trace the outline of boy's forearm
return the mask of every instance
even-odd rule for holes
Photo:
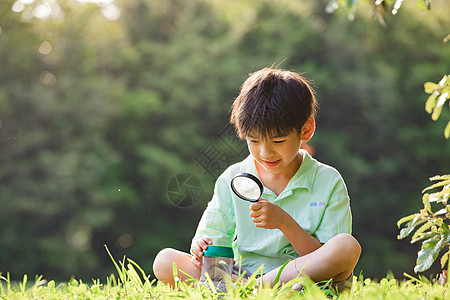
[[[316,250],[322,246],[322,243],[304,230],[289,214],[288,217],[281,227],[279,229],[286,237],[292,245],[298,254],[301,256],[308,254]]]

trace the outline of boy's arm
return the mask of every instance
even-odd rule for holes
[[[193,256],[193,263],[198,266],[200,265],[202,259],[203,251],[206,250],[207,246],[213,244],[231,246],[234,237],[235,227],[234,209],[227,181],[221,175],[216,182],[213,196],[202,216],[197,228],[195,235],[192,240],[191,247],[191,253]]]
[[[316,250],[322,246],[322,243],[304,230],[290,215],[276,204],[264,199],[259,199],[258,202],[252,203],[250,206],[251,211],[250,215],[256,227],[268,229],[279,229],[289,241],[299,255],[300,257]]]
[[[333,187],[330,191],[327,206],[321,218],[320,223],[316,229],[313,236],[307,232],[284,210],[274,203],[260,198],[257,202],[250,205],[251,215],[257,227],[272,229],[278,228],[286,237],[299,255],[302,256],[316,250],[325,242],[334,236],[340,233],[351,233],[351,216],[348,193],[345,184],[339,174]]]

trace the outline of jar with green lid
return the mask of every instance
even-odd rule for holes
[[[227,246],[221,246],[209,245],[207,249],[203,253],[203,261],[201,273],[201,281],[206,282],[207,280],[205,274],[207,273],[213,282],[216,289],[223,292],[226,292],[225,278],[231,278],[232,271],[233,265],[233,258],[234,256],[232,248]]]

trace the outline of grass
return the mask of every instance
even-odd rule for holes
[[[4,276],[0,285],[0,299],[7,299],[146,299],[445,299],[448,294],[448,287],[420,279],[412,279],[400,281],[393,278],[384,278],[378,282],[367,279],[354,277],[352,290],[339,294],[308,281],[304,282],[305,289],[300,292],[291,290],[292,282],[282,285],[277,288],[255,288],[248,284],[241,282],[228,287],[228,293],[221,293],[213,292],[204,286],[193,286],[179,282],[176,289],[171,289],[167,285],[154,281],[149,281],[147,277],[135,277],[138,273],[130,269],[126,269],[127,275],[125,283],[113,275],[107,278],[106,284],[101,284],[97,279],[88,285],[79,280],[72,279],[67,283],[57,284],[53,281],[46,281],[38,276],[32,286],[26,287],[26,279],[22,283],[12,284]]]
[[[227,284],[227,293],[221,293],[209,289],[204,285],[193,284],[195,279],[188,283],[176,281],[176,287],[172,288],[147,276],[142,268],[130,258],[116,263],[108,251],[119,274],[107,276],[105,284],[96,279],[89,283],[85,283],[80,280],[72,279],[67,283],[56,284],[54,280],[46,281],[40,276],[36,276],[33,282],[29,282],[26,274],[21,282],[12,283],[7,273],[4,277],[0,273],[0,299],[153,299],[370,299],[446,299],[449,295],[449,285],[440,285],[422,277],[416,278],[406,274],[407,279],[398,280],[389,275],[377,282],[361,275],[353,278],[353,285],[352,289],[339,294],[331,288],[327,283],[319,285],[309,280],[299,278],[284,284],[278,283],[273,287],[255,288],[258,282],[255,277],[251,277],[246,283],[241,280]],[[301,291],[292,290],[292,286],[300,282],[305,288]]]

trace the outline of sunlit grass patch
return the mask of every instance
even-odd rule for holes
[[[198,283],[194,278],[188,282],[176,281],[176,286],[172,288],[152,278],[133,260],[125,258],[117,263],[108,251],[117,271],[117,275],[111,274],[103,284],[99,279],[87,283],[73,278],[66,283],[57,284],[54,280],[47,281],[40,276],[35,277],[34,282],[30,282],[28,276],[24,276],[21,282],[11,282],[9,274],[0,274],[0,299],[7,299],[445,299],[448,294],[448,286],[435,283],[424,277],[416,278],[405,273],[406,279],[399,280],[390,275],[378,281],[360,276],[354,276],[352,289],[339,293],[332,288],[330,282],[318,284],[306,279],[298,278],[286,283],[277,282],[274,287],[263,286],[256,276],[257,272],[245,282],[240,278],[234,282],[227,282],[227,292],[221,292]],[[304,287],[300,291],[295,288],[300,284]]]
[[[448,294],[448,287],[430,281],[424,278],[416,279],[400,280],[390,277],[383,278],[379,282],[368,279],[353,277],[353,288],[340,294],[308,280],[297,279],[274,288],[264,287],[255,287],[256,282],[251,280],[246,282],[241,281],[228,284],[226,293],[211,291],[205,286],[198,285],[181,282],[173,289],[166,285],[138,274],[132,264],[128,264],[125,268],[121,269],[122,274],[117,277],[112,275],[106,279],[106,283],[102,284],[99,280],[95,280],[91,283],[85,283],[80,280],[72,279],[66,283],[56,284],[54,280],[48,282],[37,276],[33,284],[28,283],[25,275],[23,282],[12,284],[8,275],[1,277],[0,290],[0,298],[7,299],[104,299],[108,298],[117,299],[243,299],[445,299]],[[300,282],[304,287],[302,291],[293,290],[292,286]]]
[[[98,279],[90,283],[85,283],[80,280],[72,279],[68,283],[57,284],[53,281],[46,281],[37,276],[33,284],[27,284],[26,275],[23,282],[12,284],[8,275],[1,277],[0,290],[0,298],[7,299],[104,299],[108,298],[117,299],[172,299],[176,298],[185,299],[339,299],[445,299],[448,294],[448,287],[435,283],[423,278],[417,279],[400,280],[390,277],[383,278],[378,282],[374,281],[369,278],[353,277],[353,288],[340,294],[308,280],[297,279],[285,284],[281,284],[274,288],[264,287],[255,287],[256,282],[251,280],[246,282],[240,281],[228,284],[226,293],[212,291],[205,286],[190,283],[178,282],[176,288],[172,289],[168,286],[155,280],[151,280],[146,276],[137,272],[132,263],[121,269],[121,275],[117,276],[113,275],[109,276],[103,285]],[[300,291],[291,289],[295,284],[300,282],[305,287]]]

